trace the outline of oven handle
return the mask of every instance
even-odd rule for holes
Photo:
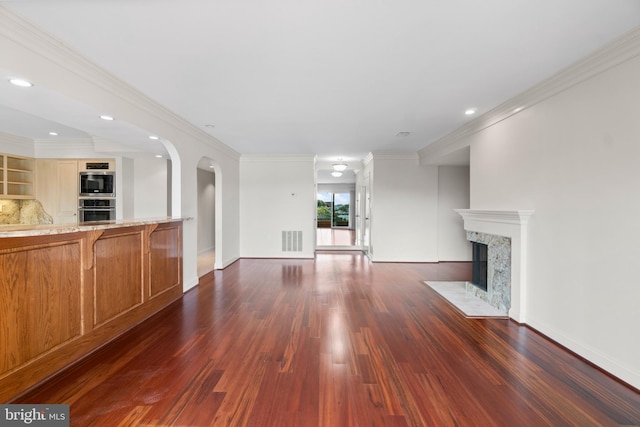
[[[82,210],[115,210],[115,208],[113,207],[80,207],[77,209]]]

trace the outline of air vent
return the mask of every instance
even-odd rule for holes
[[[295,231],[282,231],[282,252],[302,252],[302,231],[297,230]]]

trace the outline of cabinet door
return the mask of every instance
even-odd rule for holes
[[[77,161],[73,160],[59,160],[57,164],[57,181],[58,193],[56,223],[60,224],[67,223],[74,223],[77,221],[78,199],[78,172]]]
[[[36,168],[37,172],[36,177],[36,192],[35,196],[41,203],[45,211],[54,218],[55,223],[57,201],[58,197],[57,182],[57,160],[53,159],[36,159]]]
[[[0,196],[4,196],[5,194],[5,171],[4,169],[5,157],[4,155],[0,154]]]

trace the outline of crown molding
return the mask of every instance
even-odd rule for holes
[[[640,55],[640,26],[636,28],[597,51],[505,102],[454,131],[430,144],[418,151],[419,158],[421,164],[431,164],[436,159],[465,147],[470,143],[463,138],[481,131],[570,88],[595,76]]]
[[[79,157],[90,157],[95,156],[94,144],[92,140],[87,138],[66,138],[59,141],[44,140],[38,139],[34,140],[35,146],[35,157],[40,158],[68,158],[76,156]]]
[[[132,86],[126,83],[73,50],[62,42],[44,32],[0,4],[0,35],[39,56],[53,63],[67,72],[113,95],[120,100],[179,130],[199,142],[217,149],[222,154],[237,160],[240,154],[222,142],[192,124],[173,112],[149,98]]]
[[[15,135],[0,131],[0,143],[23,144],[33,144],[34,140],[31,139],[26,137],[23,137]]]
[[[411,160],[418,161],[419,159],[418,153],[398,153],[376,152],[372,152],[372,160],[380,159],[391,160]]]
[[[13,154],[21,156],[34,157],[35,155],[35,145],[32,139],[11,134],[3,132],[0,132],[0,152],[9,152]]]
[[[362,159],[362,163],[365,167],[372,162],[373,158],[373,154],[374,153],[370,152]]]
[[[309,162],[314,163],[316,156],[309,154],[292,154],[288,155],[276,154],[242,154],[240,157],[240,162],[244,163],[249,162],[262,162],[266,161],[273,162]]]

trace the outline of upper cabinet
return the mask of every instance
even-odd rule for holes
[[[4,154],[0,154],[0,196],[4,198],[13,199],[29,199],[34,197],[34,185],[35,161],[33,158]]]

